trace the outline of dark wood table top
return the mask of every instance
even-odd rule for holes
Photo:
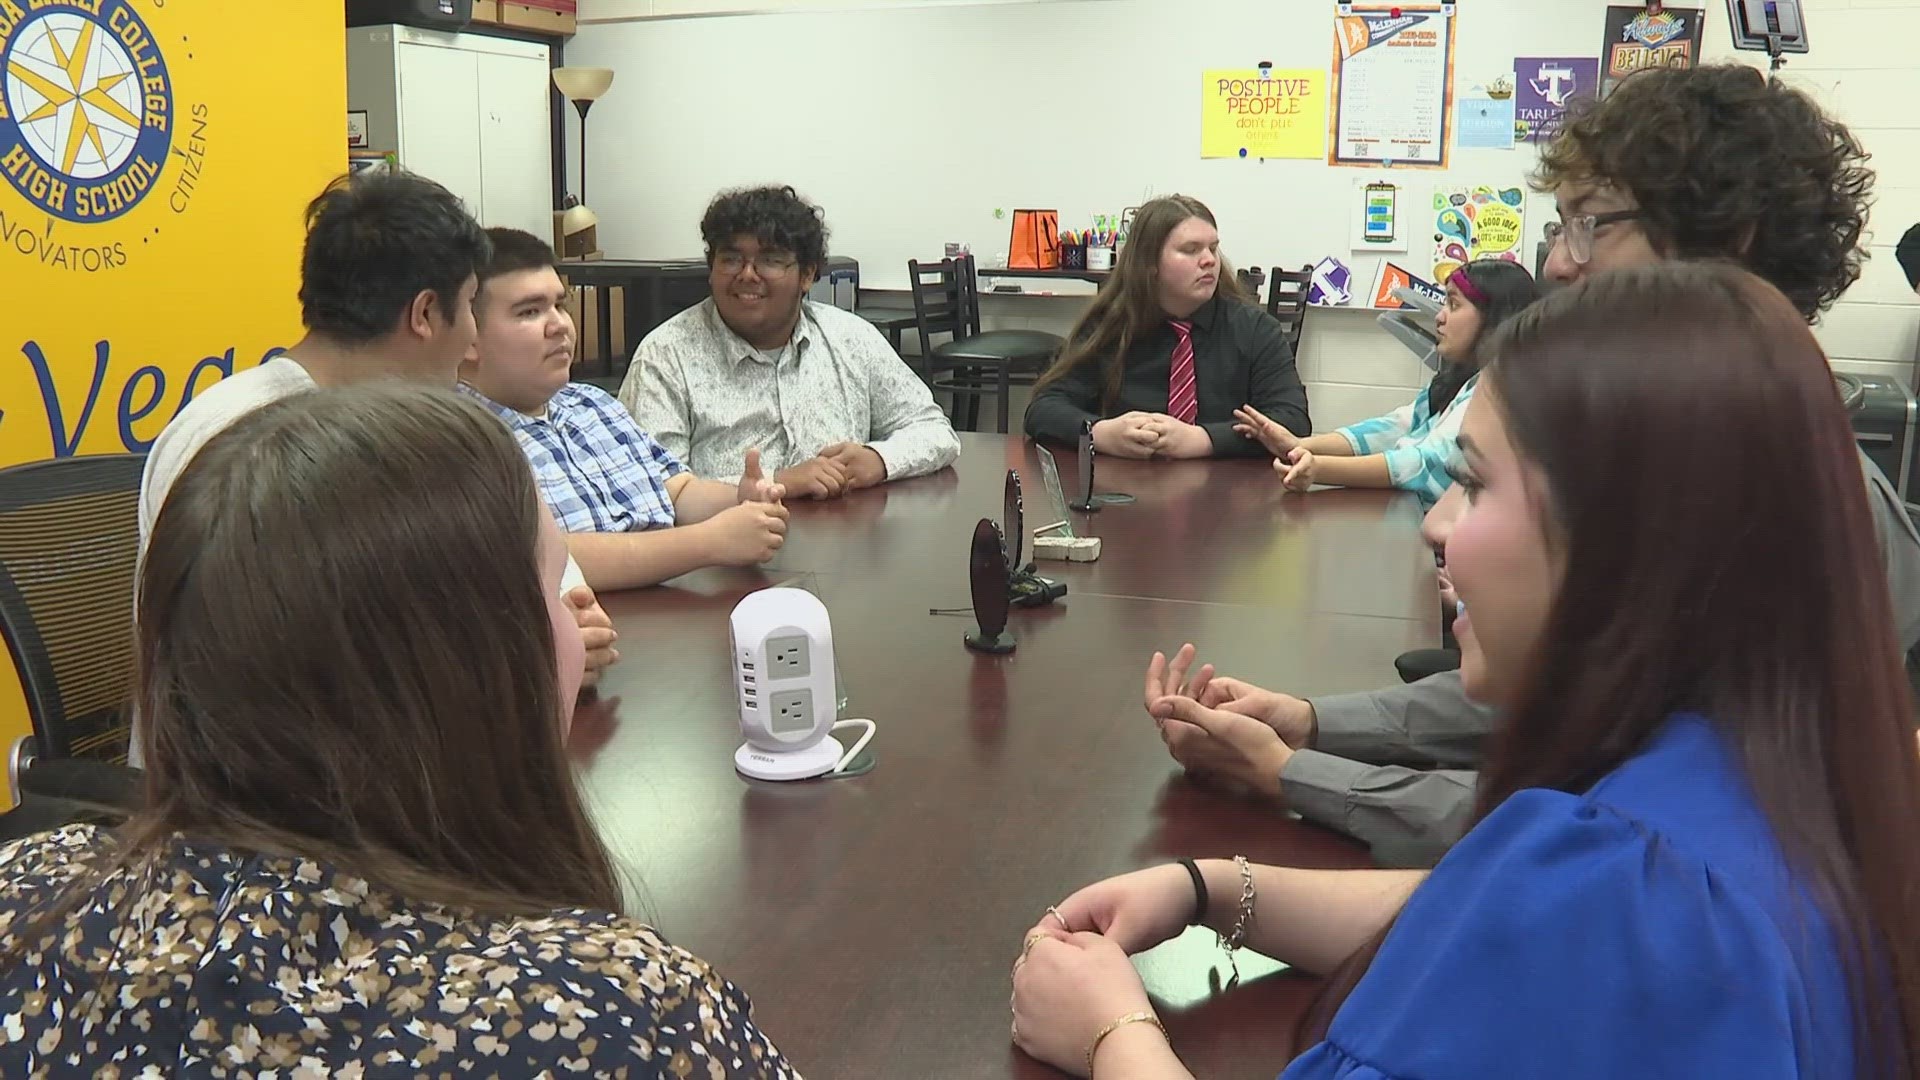
[[[1435,641],[1437,606],[1410,496],[1337,490],[1285,496],[1263,461],[1102,463],[1099,489],[1136,494],[1138,503],[1075,517],[1076,530],[1105,542],[1096,564],[1041,563],[1072,590],[1057,608],[1014,612],[1018,651],[1000,659],[971,654],[960,642],[972,620],[927,612],[968,606],[965,560],[973,522],[999,513],[1005,467],[1021,467],[1030,526],[1050,519],[1031,446],[1011,437],[966,434],[956,469],[825,504],[795,504],[790,542],[773,565],[758,571],[702,571],[659,588],[603,597],[621,635],[622,659],[602,684],[603,706],[576,722],[590,800],[631,882],[638,911],[750,993],[760,1025],[809,1077],[1050,1077],[1008,1043],[1009,971],[1024,932],[1052,902],[1101,877],[1184,856],[1246,855],[1260,862],[1320,866],[1365,865],[1359,847],[1276,811],[1187,781],[1168,757],[1140,703],[1148,656],[1192,639],[1223,671],[1300,693],[1367,688],[1392,680],[1394,655]],[[877,720],[874,771],[858,778],[779,785],[746,781],[731,769],[739,738],[727,659],[727,615],[747,591],[797,580],[821,594],[831,612],[847,715]],[[1194,932],[1139,958],[1148,985],[1188,1065],[1207,1077],[1273,1077],[1284,1065],[1294,1023],[1317,985],[1255,958],[1237,991],[1215,995],[1227,966],[1209,936]]]

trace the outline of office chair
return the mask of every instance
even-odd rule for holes
[[[0,817],[0,839],[25,835],[87,816],[91,810],[131,808],[137,797],[139,773],[126,767],[133,660],[133,600],[138,551],[138,502],[144,454],[55,459],[0,470],[0,630],[24,688],[32,733],[10,748],[7,776],[19,805]]]

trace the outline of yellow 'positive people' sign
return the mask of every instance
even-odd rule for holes
[[[195,392],[293,342],[298,332],[298,265],[304,204],[344,168],[344,34],[341,2],[260,3],[256,0],[0,0],[0,272],[9,293],[0,317],[0,465],[75,454],[143,451]]]
[[[339,0],[0,0],[0,341],[0,466],[74,454],[142,452],[196,392],[294,342],[300,330],[297,293],[304,207],[345,165],[344,13]],[[24,698],[0,667],[0,751],[26,729]]]
[[[1326,72],[1314,69],[1270,70],[1215,70],[1203,72],[1202,158],[1316,158],[1324,156],[1327,131]]]

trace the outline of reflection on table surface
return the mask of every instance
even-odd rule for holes
[[[1256,861],[1313,866],[1364,866],[1358,846],[1271,809],[1180,776],[1141,705],[1148,656],[1192,640],[1223,672],[1299,694],[1370,688],[1393,680],[1393,657],[1437,638],[1431,559],[1418,542],[1418,505],[1399,493],[1342,491],[1284,495],[1265,461],[1101,462],[1097,488],[1137,495],[1137,503],[1073,517],[1075,531],[1104,539],[1096,564],[1041,563],[1071,591],[1057,607],[1014,612],[1015,654],[978,656],[960,644],[971,619],[927,612],[967,606],[966,546],[978,517],[1000,517],[1005,468],[1022,472],[1029,528],[1051,521],[1030,443],[995,435],[966,435],[956,469],[824,504],[795,503],[790,542],[771,566],[751,571],[702,571],[659,588],[602,597],[619,630],[622,659],[579,715],[572,742],[611,848],[633,876],[635,909],[750,993],[761,1026],[807,1075],[822,1077],[1054,1076],[1007,1044],[1008,974],[1022,935],[1048,905],[1094,879],[1175,858],[1245,854]],[[803,579],[829,606],[848,715],[876,720],[875,770],[862,777],[778,785],[745,781],[731,769],[739,738],[727,652],[728,613],[748,591]],[[1227,967],[1211,936],[1193,932],[1137,959],[1183,1058],[1200,1076],[1274,1076],[1286,1061],[1293,1026],[1317,984],[1257,958],[1242,958],[1243,985],[1216,997]]]

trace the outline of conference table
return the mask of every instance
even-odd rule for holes
[[[1264,459],[1193,462],[1100,461],[1097,490],[1131,493],[1137,501],[1071,517],[1077,533],[1103,538],[1097,562],[1039,564],[1070,591],[1056,606],[1013,612],[1014,653],[979,656],[961,644],[972,617],[929,612],[969,607],[967,560],[974,523],[1000,516],[1007,468],[1022,475],[1029,530],[1054,520],[1032,444],[1013,436],[965,434],[955,468],[823,503],[794,503],[788,544],[765,568],[701,571],[656,588],[604,596],[623,654],[577,719],[572,739],[592,808],[628,882],[633,910],[749,993],[759,1025],[808,1077],[968,1078],[1058,1076],[1009,1044],[1009,973],[1025,932],[1054,903],[1096,879],[1179,858],[1245,855],[1258,862],[1320,867],[1366,866],[1360,846],[1268,805],[1185,778],[1141,706],[1149,655],[1192,641],[1222,672],[1301,695],[1370,688],[1394,681],[1393,657],[1438,638],[1432,559],[1418,541],[1418,504],[1404,493],[1331,490],[1285,494]],[[728,659],[728,613],[747,592],[783,583],[811,589],[826,601],[847,715],[877,721],[869,774],[780,785],[746,780],[731,767],[739,733]],[[1317,991],[1317,981],[1243,952],[1241,985],[1226,992],[1227,961],[1210,934],[1195,930],[1135,959],[1181,1056],[1199,1077],[1274,1077],[1287,1061],[1295,1024]],[[1071,487],[1072,451],[1057,454]]]

